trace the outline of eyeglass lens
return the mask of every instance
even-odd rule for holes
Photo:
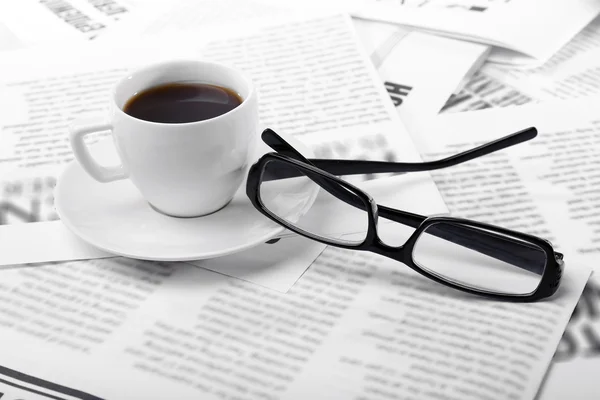
[[[509,295],[524,295],[532,293],[540,283],[547,260],[545,252],[538,246],[509,236],[462,224],[440,222],[427,227],[418,238],[413,250],[413,261],[420,267],[446,281],[477,290]]]
[[[363,242],[368,228],[368,215],[366,207],[360,198],[335,182],[316,174],[312,174],[283,161],[271,160],[265,166],[259,188],[259,195],[266,210],[279,219],[291,224],[307,233],[323,238],[333,243],[344,244],[354,244]],[[364,235],[353,235],[352,239],[342,238],[342,234],[360,233]],[[313,205],[303,214],[306,205],[314,200]],[[295,176],[290,178],[280,179],[272,179],[281,176]]]

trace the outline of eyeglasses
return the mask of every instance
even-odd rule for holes
[[[420,163],[405,163],[351,160],[307,159],[293,147],[269,128],[262,133],[262,140],[276,152],[263,155],[249,170],[246,192],[254,206],[267,217],[299,235],[336,247],[373,252],[403,263],[424,276],[444,285],[470,293],[507,301],[533,301],[548,297],[555,293],[559,286],[563,268],[563,254],[554,251],[552,245],[542,238],[484,223],[454,217],[428,217],[379,205],[364,191],[337,177],[342,175],[419,172],[450,167],[532,139],[538,134],[535,128],[528,128],[495,141],[440,160]],[[314,200],[317,192],[326,212],[354,219],[362,224],[361,235],[338,236],[331,224],[319,224],[304,211]],[[378,233],[378,217],[417,229],[402,246],[394,246],[384,243]]]

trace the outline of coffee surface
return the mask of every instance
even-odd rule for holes
[[[127,101],[123,109],[124,112],[133,117],[151,122],[166,123],[185,123],[205,120],[213,118],[231,111],[242,103],[241,97],[231,89],[214,85],[197,83],[170,83],[145,90],[137,94]]]

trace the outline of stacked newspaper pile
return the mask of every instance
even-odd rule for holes
[[[0,399],[531,399],[600,398],[600,280],[589,272],[600,265],[600,166],[600,111],[600,2],[593,0],[378,0],[285,2],[272,0],[8,0],[0,3],[0,283]],[[541,134],[536,140],[478,161],[417,178],[409,195],[398,192],[411,177],[361,178],[357,183],[385,205],[428,215],[446,212],[550,238],[568,261],[562,290],[549,301],[531,304],[506,304],[465,296],[418,278],[387,259],[323,246],[293,237],[232,256],[189,264],[146,262],[110,256],[78,241],[63,228],[53,207],[53,191],[58,174],[71,158],[66,131],[70,121],[104,111],[110,86],[131,68],[173,57],[204,57],[234,64],[254,77],[261,95],[261,123],[299,138],[321,158],[400,160],[436,159],[534,125]]]

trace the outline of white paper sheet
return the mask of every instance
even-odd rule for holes
[[[326,246],[317,242],[296,236],[285,238],[274,244],[263,244],[243,252],[215,259],[194,261],[187,263],[218,273],[247,281],[264,287],[284,293],[290,289]],[[9,269],[21,267],[25,265],[41,267],[50,262],[115,258],[113,254],[97,249],[75,236],[59,221],[0,226],[0,270]]]
[[[10,225],[0,225],[0,251],[2,251],[2,260],[0,267],[14,267],[22,264],[71,260],[114,257],[115,256],[97,249],[81,240],[70,232],[60,221]]]
[[[393,260],[367,253],[328,248],[286,295],[184,264],[151,263],[120,259],[84,261],[34,268],[21,268],[0,272],[0,340],[1,367],[0,393],[21,394],[11,383],[45,392],[49,382],[80,391],[88,394],[85,399],[163,399],[273,398],[288,399],[373,398],[374,393],[394,393],[398,396],[414,395],[421,399],[437,399],[443,395],[461,398],[467,393],[476,397],[533,399],[571,312],[589,275],[589,269],[572,267],[566,270],[561,288],[552,300],[530,304],[520,304],[490,301],[463,294],[426,279]],[[80,392],[68,391],[73,398],[83,398]]]
[[[159,3],[154,1],[124,0],[7,0],[0,2],[0,50],[9,50],[28,47],[62,45],[83,41],[96,38],[115,26],[120,22],[131,18],[133,13],[144,15],[148,13],[153,15],[156,11]]]
[[[543,65],[535,68],[511,68],[487,63],[482,70],[482,73],[500,81],[507,85],[512,87],[532,98],[540,100],[559,99],[570,99],[592,95],[600,93],[600,18],[596,18],[568,43]]]
[[[495,139],[514,131],[533,125],[539,129],[538,137],[528,142],[447,171],[436,171],[433,176],[453,215],[459,215],[502,225],[548,238],[565,254],[566,268],[576,268],[580,265],[589,265],[596,271],[561,342],[539,400],[567,398],[596,400],[599,390],[597,372],[600,367],[600,295],[597,275],[600,271],[600,252],[597,245],[597,209],[600,204],[595,188],[598,177],[596,159],[600,151],[600,143],[597,139],[600,119],[595,107],[597,98],[565,101],[464,113],[441,115],[426,127],[428,135],[415,136],[418,146],[428,159]]]
[[[209,36],[213,38],[221,38],[229,36],[241,27],[248,33],[252,32],[256,26],[273,25],[278,25],[292,17],[297,18],[307,18],[328,13],[341,13],[349,11],[352,5],[360,0],[328,0],[324,2],[319,0],[307,0],[300,2],[289,0],[198,0],[193,1],[181,0],[160,3],[163,7],[154,7],[145,12],[136,13],[124,24],[120,24],[102,35],[98,40],[118,42],[141,36],[149,36],[153,37],[177,35],[182,32],[194,32],[195,37]]]
[[[489,46],[451,39],[410,30],[391,24],[358,19],[353,20],[360,39],[376,68],[396,108],[401,119],[409,131],[413,131],[412,127],[415,122],[437,114],[453,92],[481,66],[489,52]]]
[[[600,10],[600,3],[594,0],[557,0],[550,2],[542,0],[527,0],[496,2],[488,1],[478,2],[457,0],[451,1],[421,1],[407,2],[400,0],[365,0],[362,7],[352,13],[356,16],[411,26],[434,31],[453,37],[462,38],[500,47],[501,51],[491,54],[494,61],[513,64],[518,63],[544,62],[571,39],[595,17]],[[520,58],[515,52],[525,56]]]
[[[451,97],[443,108],[443,112],[454,112],[469,111],[486,108],[510,106],[555,99],[571,99],[597,95],[600,91],[600,31],[600,18],[596,18],[545,63],[535,68],[512,68],[491,63],[487,63],[460,90]]]
[[[599,204],[594,192],[596,176],[594,159],[599,152],[600,144],[596,140],[599,119],[596,110],[590,106],[594,99],[540,104],[455,114],[443,114],[420,127],[428,133],[414,135],[415,142],[426,158],[436,157],[490,141],[531,126],[538,128],[538,137],[528,142],[460,166],[433,172],[433,176],[452,213],[471,217],[544,236],[566,251],[566,257],[577,257],[595,268],[600,258],[600,249],[597,245],[594,208]]]
[[[588,283],[562,338],[552,364],[538,398],[542,400],[556,400],[570,398],[581,400],[597,400],[600,389],[598,382],[598,371],[600,367],[600,278],[595,273]]]
[[[497,107],[517,106],[530,103],[537,101],[519,90],[506,84],[501,80],[494,78],[479,70],[461,86],[460,90],[451,95],[441,110],[442,113],[473,111]]]
[[[172,35],[184,31],[212,31],[215,38],[226,33],[231,25],[246,25],[251,21],[257,24],[276,24],[279,19],[289,19],[291,8],[298,12],[302,12],[303,8],[291,1],[275,2],[260,0],[201,0],[195,1],[175,0],[164,4],[164,9],[159,13],[153,13],[149,12],[136,14],[127,24],[122,24],[103,36],[102,40],[112,41],[144,35]]]

